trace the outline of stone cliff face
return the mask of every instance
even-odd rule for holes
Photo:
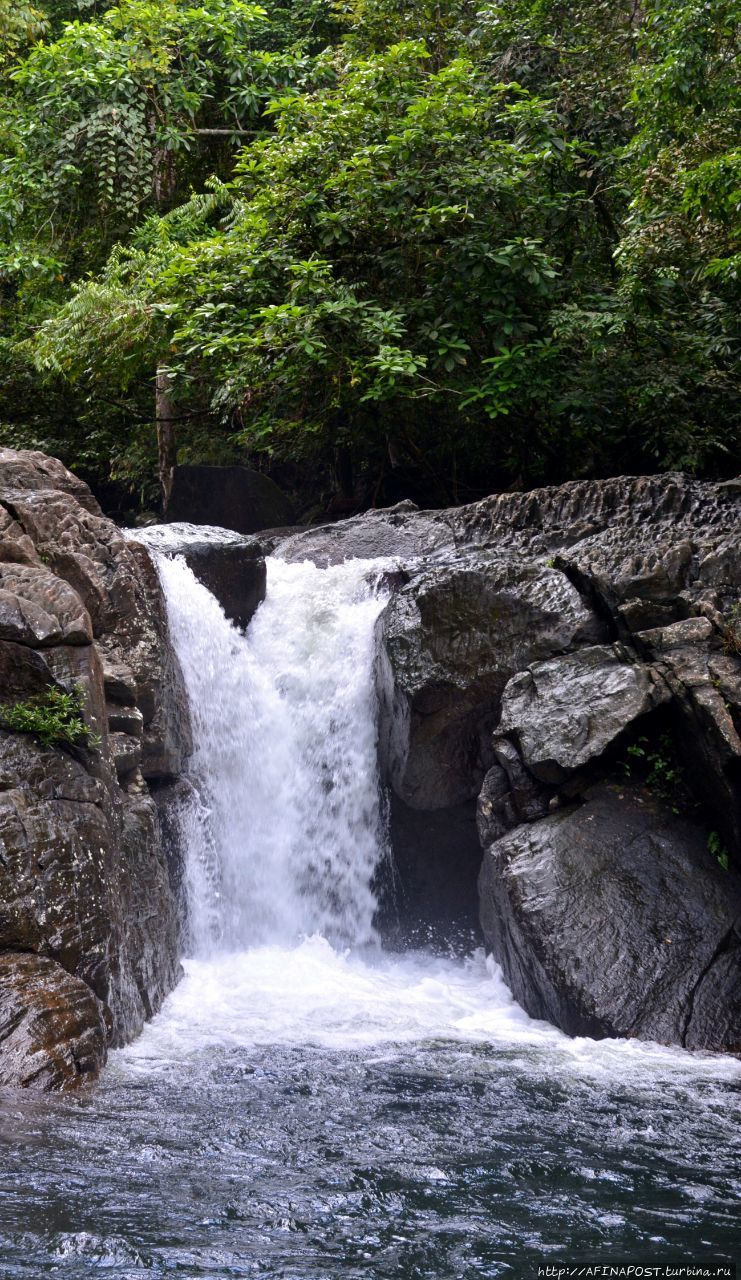
[[[6,708],[43,705],[51,690],[76,694],[89,735],[87,743],[42,742],[36,734],[0,727],[0,1083],[67,1088],[95,1076],[110,1045],[120,1045],[135,1036],[177,981],[179,925],[152,790],[176,778],[190,749],[189,721],[179,668],[168,642],[164,603],[150,555],[104,518],[88,489],[56,461],[35,453],[0,450],[0,703]]]
[[[741,902],[741,484],[709,484],[669,475],[575,483],[525,494],[505,494],[447,512],[421,513],[408,504],[293,536],[278,547],[278,555],[325,564],[354,556],[394,556],[396,588],[380,622],[380,746],[384,776],[392,791],[391,826],[404,912],[420,917],[407,936],[447,930],[466,910],[461,882],[480,866],[479,907],[484,936],[519,1001],[532,1015],[549,1019],[570,1033],[629,1035],[722,1050],[740,1050]]]

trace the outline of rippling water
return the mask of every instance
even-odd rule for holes
[[[0,1246],[3,1280],[59,1275],[75,1280],[98,1275],[206,1278],[263,1277],[304,1280],[365,1277],[402,1280],[534,1275],[539,1260],[733,1258],[737,1247],[739,1063],[631,1042],[574,1041],[526,1017],[512,1001],[497,971],[477,956],[466,962],[411,956],[344,957],[318,938],[291,949],[272,948],[189,963],[186,978],[138,1043],[114,1054],[102,1084],[89,1096],[37,1100],[6,1094],[1,1129]]]
[[[375,750],[374,629],[380,608],[377,562],[355,562],[328,570],[270,562],[268,596],[245,637],[237,633],[182,561],[162,563],[172,630],[188,686],[196,740],[190,772],[191,797],[182,814],[193,952],[183,981],[137,1043],[113,1054],[100,1085],[85,1096],[40,1099],[4,1093],[0,1115],[0,1280],[172,1277],[200,1280],[253,1277],[287,1280],[444,1280],[533,1275],[539,1261],[732,1259],[739,1183],[737,1136],[740,1063],[637,1043],[573,1040],[530,1018],[514,1003],[497,969],[479,953],[466,960],[382,953],[374,936],[372,874],[385,849]]]

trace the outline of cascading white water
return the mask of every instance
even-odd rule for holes
[[[373,675],[374,624],[385,600],[377,588],[379,562],[354,561],[327,570],[269,559],[267,597],[244,636],[228,622],[216,600],[181,559],[160,558],[174,644],[182,666],[193,720],[195,748],[188,773],[194,790],[181,815],[187,858],[193,951],[201,956],[216,944],[233,950],[265,943],[290,943],[317,932],[335,943],[365,944],[373,940],[374,897],[369,883],[384,846],[376,754]]]
[[[338,1049],[403,1042],[472,1041],[547,1053],[550,1071],[557,1052],[580,1070],[633,1073],[642,1062],[673,1071],[708,1070],[708,1059],[637,1042],[570,1039],[552,1027],[530,1019],[514,1001],[497,966],[480,951],[464,961],[423,954],[389,955],[374,946],[372,876],[386,849],[377,766],[374,685],[374,629],[385,598],[378,586],[388,562],[353,561],[327,569],[269,559],[267,596],[244,635],[229,623],[218,603],[181,559],[158,556],[173,641],[184,672],[194,729],[194,752],[189,765],[191,797],[180,814],[186,855],[191,919],[191,958],[185,961],[186,977],[139,1040],[122,1052],[128,1070],[166,1070],[184,1055],[265,1044],[316,1044]],[[155,552],[167,548],[169,531],[161,527],[145,538]],[[198,539],[222,540],[222,532],[197,530]],[[731,1069],[713,1061],[713,1073]]]

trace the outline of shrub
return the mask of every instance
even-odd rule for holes
[[[82,690],[78,686],[71,692],[53,688],[12,705],[0,705],[0,725],[8,731],[34,734],[44,746],[73,745],[95,746],[99,744],[99,738],[90,731],[83,718]]]

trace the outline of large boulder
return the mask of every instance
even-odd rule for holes
[[[502,553],[477,553],[446,563],[426,564],[392,597],[381,619],[381,753],[384,772],[396,795],[413,808],[434,809],[458,804],[477,796],[486,769],[494,762],[487,743],[499,713],[501,695],[513,674],[535,661],[602,637],[602,625],[566,577],[549,566]]]
[[[392,507],[369,511],[360,516],[304,530],[277,543],[276,553],[280,558],[290,562],[310,561],[320,567],[326,567],[352,559],[395,558],[408,562],[423,556],[429,556],[454,545],[454,535],[445,512],[420,512],[413,502],[404,501]]]
[[[121,1044],[135,1036],[178,979],[179,920],[149,781],[176,777],[192,745],[183,680],[169,640],[162,589],[148,550],[127,540],[101,513],[90,492],[59,463],[38,454],[0,450],[0,846],[0,963],[8,1013],[7,1034],[0,1039],[0,1079],[40,1087],[63,1087],[93,1075],[104,1059],[107,1043]],[[32,732],[19,732],[9,708],[49,712],[58,693],[73,695],[83,731],[73,740],[54,730],[45,741]]]
[[[243,535],[294,523],[294,512],[290,500],[270,478],[259,472],[242,466],[183,465],[173,468],[173,483],[167,509],[167,519],[178,522],[183,521],[229,529]]]
[[[513,736],[526,766],[534,776],[545,782],[558,783],[572,771],[602,755],[636,718],[645,715],[670,697],[668,686],[651,668],[633,660],[622,645],[586,647],[574,654],[532,664],[512,678],[504,691],[498,733]]]
[[[707,851],[705,830],[686,821],[641,789],[607,784],[591,789],[585,803],[515,829],[494,842],[485,852],[480,879],[481,919],[487,944],[500,963],[514,996],[533,1017],[545,1018],[571,1035],[636,1037],[698,1049],[740,1051],[741,1043],[741,880],[719,866]]]
[[[260,603],[264,600],[266,589],[266,565],[261,543],[255,538],[238,534],[226,529],[187,523],[147,526],[133,535],[153,551],[168,556],[181,556],[196,576],[218,600],[228,618],[241,628],[246,628]]]

